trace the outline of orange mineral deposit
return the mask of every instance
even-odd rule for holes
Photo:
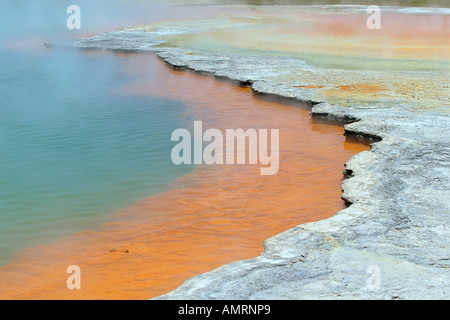
[[[241,87],[190,72],[173,70],[153,55],[133,54],[127,56],[127,63],[123,71],[136,74],[136,82],[122,89],[124,93],[145,96],[163,96],[181,100],[187,105],[186,114],[193,119],[202,120],[205,126],[224,130],[228,128],[277,128],[280,133],[280,164],[278,174],[271,176],[260,175],[260,165],[199,165],[195,170],[173,182],[164,192],[143,200],[128,208],[111,216],[110,221],[96,230],[82,232],[68,236],[54,244],[26,249],[15,255],[10,264],[0,268],[0,299],[149,299],[174,289],[190,277],[209,271],[224,264],[257,256],[263,251],[263,241],[299,224],[328,218],[345,207],[341,197],[342,172],[344,163],[357,153],[368,149],[367,145],[346,140],[342,126],[313,122],[306,106],[285,104],[260,98],[247,87]],[[68,290],[66,282],[69,276],[66,269],[72,265],[80,267],[81,289]],[[158,78],[146,79],[146,71],[149,67],[158,71]]]

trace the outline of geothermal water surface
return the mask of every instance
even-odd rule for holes
[[[186,279],[233,261],[255,257],[262,252],[264,240],[299,224],[327,218],[345,207],[340,197],[343,165],[353,154],[369,149],[367,145],[345,140],[342,127],[313,122],[305,105],[288,105],[258,97],[247,88],[184,71],[173,70],[153,55],[98,53],[86,53],[104,59],[121,58],[121,74],[131,80],[114,91],[113,96],[132,96],[136,99],[159,99],[184,102],[175,116],[189,129],[195,120],[203,120],[203,127],[224,130],[228,128],[276,128],[280,130],[280,170],[273,176],[261,176],[258,165],[201,165],[174,181],[166,190],[119,211],[105,223],[92,231],[83,231],[64,238],[53,244],[34,247],[20,251],[9,264],[0,269],[0,298],[63,299],[147,299],[167,292],[183,283]],[[82,290],[68,290],[66,286],[67,275],[66,270],[69,265],[78,265],[82,272]],[[159,139],[170,142],[170,134],[160,133]],[[132,134],[136,128],[131,124],[123,135]],[[169,106],[162,105],[154,112],[161,113]],[[138,106],[131,103],[124,107],[132,110]],[[124,161],[124,170],[134,164]],[[166,157],[170,159],[170,148],[166,148]],[[141,110],[155,106],[139,105]],[[145,178],[148,174],[145,170],[139,173]]]

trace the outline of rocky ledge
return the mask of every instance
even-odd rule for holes
[[[235,262],[192,278],[175,290],[156,299],[448,299],[450,295],[450,232],[448,227],[450,218],[450,119],[447,113],[414,109],[405,105],[386,108],[361,106],[341,107],[324,102],[310,101],[312,116],[345,123],[345,134],[372,140],[371,150],[354,155],[345,165],[342,197],[350,206],[328,219],[295,227],[265,241],[265,251],[258,257],[248,260]],[[295,69],[309,68],[302,60],[283,57],[222,55],[191,52],[176,48],[153,48],[154,38],[148,43],[149,33],[127,32],[122,31],[115,34],[101,35],[75,43],[77,47],[135,51],[156,51],[160,57],[173,66],[208,73],[214,76],[227,78],[251,86],[256,93],[275,95],[291,99],[306,100],[300,88],[293,89],[292,83],[283,81],[283,76]]]

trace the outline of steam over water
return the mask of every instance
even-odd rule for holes
[[[122,69],[128,58],[120,55],[91,53],[43,48],[43,42],[79,36],[100,30],[110,30],[114,27],[162,18],[166,14],[177,15],[176,9],[169,12],[161,5],[145,10],[142,2],[100,1],[95,3],[78,1],[82,11],[82,30],[72,33],[65,27],[67,1],[2,1],[0,5],[0,265],[5,264],[13,253],[23,248],[52,241],[66,234],[99,225],[104,215],[125,207],[144,197],[154,194],[164,189],[167,183],[191,170],[188,166],[175,167],[170,160],[170,134],[175,128],[184,127],[186,119],[179,116],[184,106],[180,100],[149,97],[137,97],[117,93],[118,89],[133,80],[133,76]]]

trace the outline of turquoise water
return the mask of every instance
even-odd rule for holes
[[[52,242],[70,233],[98,226],[108,215],[162,190],[172,181],[192,169],[186,166],[176,166],[171,163],[170,154],[173,143],[169,140],[173,129],[187,126],[187,120],[182,115],[186,106],[180,101],[151,97],[136,97],[120,93],[121,88],[133,81],[132,76],[121,71],[128,57],[123,55],[103,54],[96,55],[70,50],[52,49],[47,51],[26,46],[22,47],[16,43],[30,43],[32,39],[59,39],[68,36],[64,29],[65,13],[57,17],[52,15],[56,9],[64,7],[64,1],[57,7],[53,1],[36,1],[29,5],[22,2],[5,1],[0,6],[0,122],[0,265],[5,264],[14,253],[23,248]],[[22,16],[30,19],[13,19]]]

